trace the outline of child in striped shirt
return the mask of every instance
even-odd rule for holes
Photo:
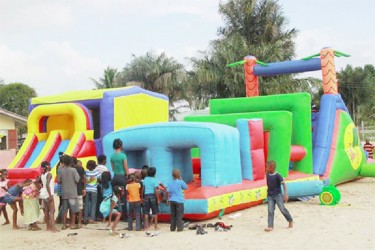
[[[97,164],[94,160],[89,160],[86,166],[87,170],[85,171],[86,179],[85,184],[86,182],[85,210],[84,208],[84,219],[86,223],[95,223],[96,217],[97,190],[98,180],[100,173],[96,168]]]

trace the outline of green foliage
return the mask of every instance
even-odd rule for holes
[[[164,52],[159,55],[152,52],[147,52],[145,55],[136,57],[134,54],[131,62],[127,64],[119,74],[118,81],[119,86],[129,86],[136,85],[151,91],[162,93],[169,96],[171,103],[181,99],[182,95],[183,83],[186,79],[185,69],[183,65],[179,63],[173,58],[167,56]]]
[[[12,83],[8,84],[4,84],[0,85],[0,107],[7,110],[18,114],[24,116],[28,116],[28,100],[33,97],[36,97],[37,95],[34,89],[22,83]]]
[[[281,61],[293,59],[295,49],[293,40],[298,32],[294,29],[286,29],[287,21],[277,1],[267,0],[230,0],[219,5],[219,12],[223,17],[225,25],[218,30],[219,38],[211,42],[210,48],[206,51],[202,53],[200,58],[192,58],[193,68],[196,86],[193,88],[204,90],[207,97],[219,97],[221,98],[245,96],[244,76],[243,67],[228,68],[227,64],[241,60],[246,55],[254,55],[263,62]],[[283,76],[271,77],[259,79],[261,88],[261,94],[290,93],[288,92],[306,91],[310,92],[317,91],[320,81],[311,78],[305,79],[294,79],[292,75],[285,75]]]
[[[148,90],[166,94],[169,98],[171,107],[170,115],[172,119],[177,111],[175,107],[177,101],[185,99],[186,95],[184,89],[187,82],[187,76],[183,65],[178,62],[173,57],[169,57],[164,53],[159,54],[159,55],[152,52],[148,52],[142,56],[137,56],[133,55],[132,61],[125,66],[118,76],[118,86],[129,86],[136,85]]]
[[[114,88],[116,87],[116,83],[117,69],[112,68],[108,66],[104,71],[104,73],[103,78],[100,78],[99,81],[92,78],[91,79],[94,83],[95,84],[97,89]]]
[[[351,65],[347,65],[344,69],[337,73],[339,84],[339,90],[356,125],[361,121],[365,121],[368,122],[372,119],[374,119],[375,102],[373,98],[375,91],[375,70],[374,65],[366,65],[363,67],[357,67],[353,68]]]

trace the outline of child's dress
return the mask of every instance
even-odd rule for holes
[[[26,187],[25,187],[22,193],[23,202],[24,206],[24,223],[28,225],[32,224],[38,221],[39,219],[40,213],[40,209],[38,199],[39,190],[37,188],[34,183],[33,183]]]
[[[100,211],[102,214],[104,218],[108,217],[110,213],[111,205],[112,200],[114,202],[119,206],[119,201],[117,197],[113,193],[112,197],[110,196],[104,199],[100,205]],[[122,212],[118,210],[120,210],[120,207],[116,208],[118,209],[114,208],[113,207],[113,211]]]

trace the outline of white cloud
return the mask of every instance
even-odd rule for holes
[[[335,34],[335,32],[331,30],[326,29],[321,29],[317,30],[309,30],[301,31],[299,35],[296,40],[296,52],[298,57],[304,57],[319,52],[321,48],[326,47],[331,47],[334,49],[352,55],[348,58],[342,57],[336,59],[336,63],[340,68],[342,65],[351,64],[357,66],[362,66],[365,64],[375,64],[375,40],[371,38],[365,39],[358,39],[355,37],[346,37],[350,34]]]
[[[15,81],[27,83],[27,79],[31,78],[35,78],[42,77],[46,73],[43,68],[38,65],[38,61],[36,57],[30,54],[27,54],[21,51],[17,51],[13,50],[6,46],[0,44],[0,75],[6,82],[10,81],[15,82]]]
[[[187,14],[196,16],[202,18],[207,21],[215,22],[220,21],[220,17],[217,12],[219,1],[207,0],[152,0],[154,1],[146,0],[109,0],[105,1],[99,0],[86,0],[77,2],[77,4],[94,9],[100,12],[102,15],[109,16],[115,13],[121,13],[125,15],[154,16],[160,16],[172,14]]]
[[[28,53],[21,51],[14,51],[3,45],[0,45],[0,70],[0,74],[6,83],[15,82],[22,82],[36,89],[37,93],[41,96],[61,93],[68,90],[92,89],[94,86],[89,78],[92,77],[96,79],[100,77],[106,65],[101,62],[99,58],[83,55],[77,51],[67,42],[58,43],[54,42],[45,42],[40,48],[32,52]]]
[[[1,13],[0,18],[0,32],[10,32],[14,31],[21,32],[25,32],[50,29],[67,29],[72,27],[74,23],[72,12],[63,2],[49,1],[36,0],[34,1],[17,1],[19,2],[11,1],[1,1],[0,4]]]
[[[366,64],[375,64],[375,39],[370,37],[363,39],[355,37],[347,37],[354,34],[352,32],[345,34],[336,33],[335,30],[329,29],[315,29],[313,30],[308,30],[300,31],[296,41],[296,53],[298,59],[317,53],[324,47],[330,47],[334,49],[351,55],[351,57],[336,57],[335,62],[337,72],[348,64],[362,67]],[[321,77],[321,72],[317,71],[318,72],[309,72],[300,75],[305,76]]]

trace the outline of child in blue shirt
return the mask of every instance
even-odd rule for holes
[[[100,211],[105,219],[107,217],[109,218],[108,225],[106,226],[111,226],[110,233],[110,234],[115,235],[115,230],[118,223],[121,218],[121,211],[120,196],[124,194],[124,190],[121,186],[116,186],[112,189],[114,190],[113,194],[103,199],[103,200],[100,206]],[[113,215],[115,218],[112,224],[112,219]]]
[[[112,184],[111,179],[112,181],[111,175],[109,171],[105,171],[107,172],[103,172],[101,176],[101,184],[103,199],[104,199],[109,196],[111,196],[113,192],[112,189]]]
[[[175,231],[177,226],[177,232],[183,231],[183,224],[182,220],[184,213],[184,197],[183,190],[187,190],[187,185],[182,179],[180,171],[178,169],[174,169],[172,172],[173,180],[169,181],[167,186],[167,190],[169,199],[167,201],[167,205],[171,206],[170,207],[171,213],[171,220],[170,231]]]
[[[156,173],[156,169],[155,167],[151,167],[147,169],[148,176],[144,179],[143,183],[141,195],[142,195],[141,199],[143,200],[143,204],[144,222],[144,230],[148,229],[149,225],[148,226],[149,218],[150,210],[151,210],[154,217],[155,229],[156,230],[158,229],[158,225],[157,227],[159,209],[158,206],[159,202],[156,195],[157,193],[157,187],[159,186],[159,182],[158,181],[155,177]]]

